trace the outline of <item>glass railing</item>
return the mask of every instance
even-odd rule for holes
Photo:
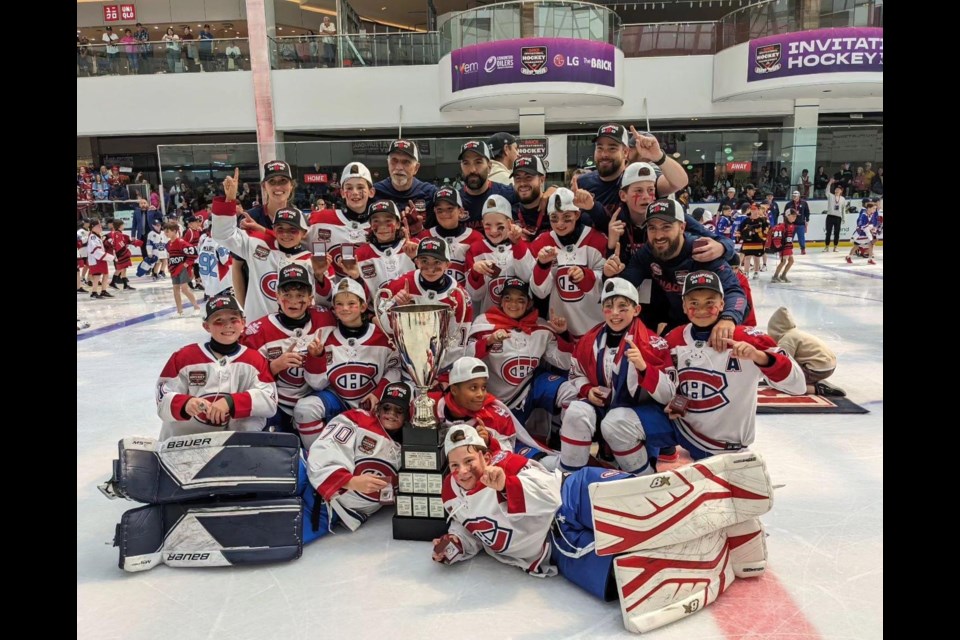
[[[335,36],[307,36],[279,37],[271,40],[271,64],[273,69],[308,69],[334,67],[355,67],[433,65],[439,61],[438,32],[398,32],[371,34],[347,34]]]
[[[770,192],[781,201],[796,189],[810,199],[823,199],[828,181],[843,171],[842,163],[851,162],[848,197],[854,198],[876,193],[875,175],[883,162],[883,127],[874,125],[818,127],[815,154],[807,155],[814,136],[810,129],[782,128],[654,131],[663,149],[689,172],[689,202],[717,202],[731,185],[741,191],[746,184],[754,184],[761,193]],[[259,197],[260,161],[256,143],[234,143],[230,144],[170,145],[158,146],[160,192],[166,200],[177,178],[187,187],[190,199],[205,204],[219,189],[223,179],[239,166],[241,181],[248,183],[244,204],[248,206]],[[338,172],[351,161],[363,162],[370,170],[375,182],[388,177],[385,161],[390,139],[361,139],[329,141],[288,142],[277,145],[276,155],[290,164],[297,183],[294,199],[297,206],[307,210],[321,197],[328,202],[338,199]],[[458,156],[461,145],[468,137],[449,138],[416,138],[422,162],[416,177],[434,184],[460,186],[461,180]],[[566,162],[551,165],[547,184],[567,184],[572,170],[594,157],[593,132],[579,132],[566,134]],[[826,178],[817,179],[821,167]],[[492,130],[475,135],[485,138]]]
[[[765,36],[825,28],[848,27],[883,27],[883,0],[849,0],[833,3],[812,3],[807,0],[770,0],[764,3],[747,6],[729,13],[717,22],[717,51]]]
[[[547,37],[581,39],[604,42],[619,46],[620,17],[612,10],[595,4],[575,2],[551,1],[526,2],[519,1],[486,5],[457,13],[440,26],[440,54],[444,55],[455,49],[487,42],[525,38],[538,38]]]
[[[683,56],[690,55],[713,55],[716,51],[716,22],[689,22],[687,23],[657,23],[624,25],[621,32],[620,45],[625,57]]]
[[[95,44],[77,46],[77,77],[88,77],[108,75],[138,75],[163,73],[206,72],[250,70],[248,39],[224,39],[202,40],[194,40],[169,42],[159,41],[128,43],[119,42],[115,45]]]

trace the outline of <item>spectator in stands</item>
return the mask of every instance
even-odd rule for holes
[[[128,64],[128,74],[139,74],[139,65],[138,44],[130,29],[124,29],[124,36],[119,40],[124,46],[124,51]]]
[[[724,206],[728,206],[732,209],[738,209],[738,199],[736,193],[736,188],[731,186],[726,189],[726,193],[725,197],[720,200],[720,209]]]
[[[845,162],[839,171],[834,174],[833,179],[834,182],[839,182],[844,188],[844,195],[849,197],[852,180],[854,176],[849,162]]]
[[[204,24],[199,35],[200,42],[199,49],[200,71],[213,71],[213,42],[214,36],[210,29],[210,24]]]
[[[167,72],[172,73],[182,71],[182,68],[178,68],[177,63],[180,59],[181,49],[180,38],[175,32],[173,28],[169,27],[162,39],[165,43],[167,63]]]
[[[139,66],[141,72],[149,74],[154,72],[152,60],[153,58],[153,52],[152,45],[149,44],[150,38],[149,31],[140,23],[136,23],[136,30],[133,35],[138,43],[138,52],[140,65]]]
[[[870,186],[871,197],[875,200],[882,199],[883,195],[883,167],[879,166]]]
[[[826,191],[831,180],[831,179],[824,166],[820,166],[814,179],[814,199],[822,199],[826,198]]]
[[[78,76],[90,77],[91,72],[91,59],[89,53],[89,40],[85,36],[77,35],[77,58]]]
[[[183,63],[184,70],[188,72],[196,71],[197,56],[197,48],[195,43],[196,37],[189,26],[185,26],[181,36],[181,40],[184,44],[181,58]]]
[[[321,41],[323,45],[323,66],[326,67],[334,66],[335,59],[334,38],[329,36],[337,35],[337,28],[332,22],[330,16],[325,15],[320,28],[320,32],[322,36]]]
[[[866,186],[866,190],[869,191],[876,173],[872,168],[872,162],[865,162],[864,167],[864,178]]]
[[[869,195],[870,184],[867,182],[863,166],[858,166],[855,174],[851,182],[851,186],[852,196],[863,198]]]
[[[776,197],[786,197],[790,187],[790,177],[787,167],[781,167],[779,174],[774,183],[774,192]]]
[[[242,52],[235,40],[230,42],[225,51],[225,54],[227,58],[227,70],[239,70],[243,68],[242,61]]]
[[[114,75],[118,73],[117,66],[117,57],[119,53],[119,48],[116,43],[119,41],[119,37],[114,33],[111,26],[107,26],[101,40],[106,43],[107,73]]]
[[[812,184],[810,178],[808,169],[803,169],[798,184],[798,188],[801,193],[801,197],[806,199],[810,197],[810,192]]]
[[[773,192],[773,181],[770,175],[770,170],[768,165],[764,165],[761,171],[761,175],[758,181],[758,187],[761,192]]]

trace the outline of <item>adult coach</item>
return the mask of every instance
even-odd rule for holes
[[[423,222],[433,213],[433,202],[437,187],[431,183],[418,180],[416,176],[421,166],[419,150],[417,144],[410,140],[398,139],[391,143],[387,155],[388,177],[373,184],[375,193],[373,202],[384,200],[389,200],[395,203],[407,221],[412,236],[423,231]]]
[[[600,127],[594,139],[594,159],[597,170],[578,177],[577,186],[593,194],[595,203],[589,214],[595,228],[606,234],[611,217],[622,204],[620,197],[621,181],[629,149],[628,131],[621,124],[609,123]],[[660,173],[655,184],[658,197],[671,195],[687,186],[688,178],[686,170],[662,150],[655,136],[648,133],[640,133],[631,125],[629,132],[634,137],[636,156],[640,162],[649,162],[657,166]]]
[[[480,228],[482,224],[482,209],[488,197],[495,194],[500,195],[507,199],[512,205],[516,205],[518,201],[513,186],[505,185],[490,181],[489,176],[491,168],[492,156],[489,145],[485,141],[477,140],[470,140],[462,145],[459,157],[461,174],[465,183],[460,191],[464,212],[464,225],[473,228]]]

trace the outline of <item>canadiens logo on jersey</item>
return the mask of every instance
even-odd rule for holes
[[[569,302],[576,302],[584,299],[584,293],[577,284],[572,281],[569,274],[573,266],[560,266],[557,271],[557,290],[562,301]]]
[[[260,281],[260,289],[265,297],[271,300],[276,300],[277,294],[278,277],[276,272],[270,272],[263,276]]]
[[[493,551],[503,553],[509,546],[512,538],[513,530],[497,526],[497,522],[489,518],[482,517],[465,521],[463,525],[479,542]]]
[[[397,470],[382,460],[375,458],[368,458],[357,461],[353,474],[354,476],[369,475],[388,481],[396,490],[398,486]],[[379,503],[380,497],[380,490],[376,490],[368,493],[355,492],[361,497],[372,502]],[[373,438],[364,435],[364,438],[373,441]]]
[[[655,334],[651,334],[649,338],[649,342],[652,348],[656,350],[668,350],[669,346],[667,342],[664,338],[660,336]]]
[[[338,395],[347,400],[358,400],[366,396],[375,389],[379,371],[377,364],[352,362],[332,367],[328,372],[328,379]]]
[[[679,373],[679,379],[678,392],[688,398],[687,411],[696,413],[713,411],[729,404],[729,400],[724,393],[727,387],[727,381],[725,375],[712,371],[694,368],[684,368]]]
[[[540,363],[539,358],[523,357],[519,357],[508,360],[502,364],[500,372],[503,379],[508,382],[514,385],[519,385],[530,376]]]

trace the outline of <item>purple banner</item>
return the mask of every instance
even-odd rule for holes
[[[611,44],[578,39],[556,38],[526,38],[483,43],[454,50],[451,55],[452,91],[502,84],[539,82],[575,82],[609,86],[614,87],[615,47]]]
[[[748,82],[784,77],[835,72],[883,72],[883,28],[832,28],[770,36],[751,41],[749,45]]]

